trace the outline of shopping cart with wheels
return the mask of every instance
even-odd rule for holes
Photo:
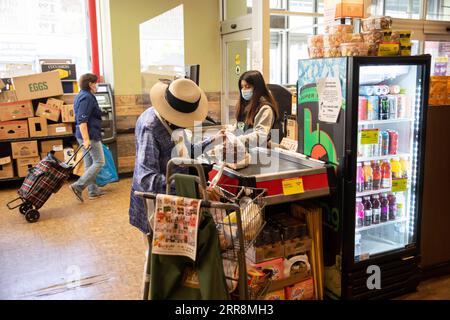
[[[19,212],[24,215],[27,222],[32,223],[36,222],[40,219],[40,214],[38,210],[42,207],[52,194],[58,192],[64,183],[70,176],[75,168],[82,160],[86,154],[84,153],[80,160],[73,165],[70,164],[78,152],[82,149],[81,144],[67,162],[63,162],[57,159],[54,155],[54,151],[49,152],[45,158],[40,161],[37,165],[29,169],[28,174],[18,191],[18,197],[7,203],[8,209],[13,210],[19,207]]]
[[[172,159],[167,166],[167,186],[166,193],[170,195],[170,186],[175,177],[172,170],[176,166],[187,167],[196,169],[198,174],[196,180],[203,198],[201,204],[202,211],[207,210],[214,220],[219,240],[225,278],[231,298],[244,300],[253,299],[258,299],[264,296],[270,284],[270,275],[265,276],[249,281],[245,257],[246,251],[254,241],[265,224],[263,210],[265,189],[249,188],[230,186],[235,189],[214,186],[219,189],[220,201],[211,201],[207,189],[208,189],[202,165],[197,161],[189,159]],[[143,300],[149,299],[150,287],[151,254],[153,236],[147,234],[148,250],[145,268],[145,278]],[[155,208],[156,193],[134,191],[135,195],[145,199],[146,210],[150,207]],[[150,227],[152,226],[150,214],[149,221]]]

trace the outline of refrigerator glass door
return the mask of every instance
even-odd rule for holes
[[[355,236],[354,259],[356,263],[390,251],[404,248],[416,242],[416,180],[418,165],[418,130],[420,122],[420,110],[422,103],[422,77],[423,67],[419,65],[361,65],[359,69],[358,142],[356,175],[355,224]]]

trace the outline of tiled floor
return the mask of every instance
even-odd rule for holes
[[[141,233],[128,223],[128,205],[131,179],[127,178],[104,188],[109,193],[102,198],[92,201],[86,199],[84,204],[78,203],[65,185],[59,193],[52,196],[42,209],[39,223],[28,224],[18,210],[10,211],[5,208],[6,202],[14,198],[17,186],[0,190],[0,299],[140,299],[144,259],[144,242]],[[450,299],[450,277],[422,282],[417,292],[401,298],[412,299]],[[70,282],[80,278],[79,282]]]

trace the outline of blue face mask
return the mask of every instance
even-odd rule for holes
[[[241,93],[243,98],[247,101],[251,100],[251,99],[253,95],[253,89],[246,89],[248,90],[241,89]]]

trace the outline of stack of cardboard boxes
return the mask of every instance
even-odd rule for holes
[[[73,105],[64,104],[63,100],[56,98],[64,95],[59,74],[57,71],[48,72],[11,78],[14,89],[0,92],[0,144],[3,150],[8,150],[5,146],[9,144],[7,140],[22,139],[18,142],[10,142],[11,155],[0,154],[0,179],[14,177],[12,158],[16,163],[18,177],[26,177],[29,168],[33,166],[51,150],[55,151],[55,156],[60,160],[64,161],[63,144],[63,139],[46,140],[45,137],[64,136],[73,135],[73,125],[75,121]],[[35,139],[23,141],[28,138],[39,138],[40,143]]]

